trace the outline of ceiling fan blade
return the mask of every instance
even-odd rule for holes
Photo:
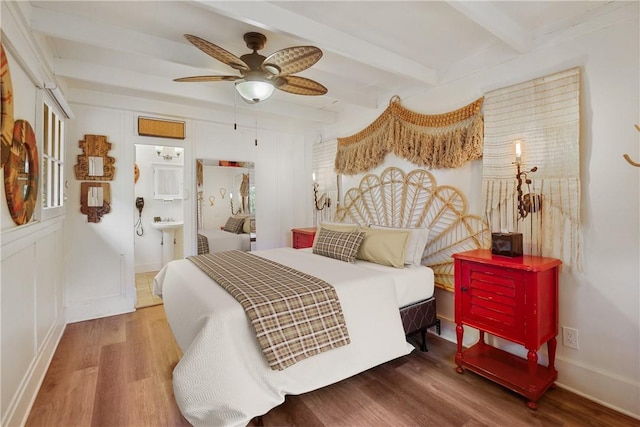
[[[284,77],[278,77],[276,80],[276,88],[280,90],[294,94],[314,96],[327,94],[328,90],[323,85],[313,80],[297,76],[288,76]]]
[[[283,76],[300,72],[312,66],[322,57],[323,53],[319,48],[312,46],[297,46],[280,50],[272,54],[265,59],[263,64],[263,68],[274,65],[280,70],[279,75]]]
[[[174,81],[179,82],[202,82],[223,81],[233,81],[243,78],[239,76],[225,75],[212,75],[210,76],[197,76],[178,78],[174,79]]]
[[[235,69],[242,71],[247,71],[249,68],[241,59],[224,49],[208,41],[193,35],[185,34],[184,37],[203,52]]]

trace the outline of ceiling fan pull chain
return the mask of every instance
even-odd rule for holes
[[[236,95],[237,91],[235,89],[234,92],[234,130],[237,130],[237,99]]]
[[[258,144],[257,134],[258,124],[257,112],[256,111],[255,122],[255,146],[259,145]]]

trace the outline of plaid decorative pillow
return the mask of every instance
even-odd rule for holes
[[[244,217],[229,217],[223,229],[225,231],[237,234],[242,233],[245,219]]]
[[[351,263],[354,263],[359,249],[364,237],[365,233],[361,232],[343,232],[328,230],[324,228],[320,228],[316,237],[315,243],[313,247],[313,253]]]

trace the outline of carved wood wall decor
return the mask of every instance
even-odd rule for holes
[[[4,184],[7,203],[12,219],[18,226],[29,222],[35,209],[38,190],[39,170],[39,159],[35,134],[29,122],[22,120],[17,120],[14,124],[12,146],[8,153],[7,162],[4,166]]]
[[[76,179],[81,180],[110,181],[114,179],[115,171],[115,158],[111,157],[107,155],[113,145],[107,141],[107,137],[102,135],[93,135],[85,134],[83,140],[79,140],[79,147],[83,150],[83,154],[77,156],[77,163],[74,168]]]
[[[108,183],[83,182],[81,185],[81,213],[86,214],[88,222],[95,223],[100,222],[103,215],[110,212],[110,184]]]
[[[149,136],[176,139],[185,139],[185,121],[177,121],[151,118],[138,116],[138,134],[141,136]]]
[[[14,119],[13,102],[13,93],[12,84],[8,62],[3,46],[0,43],[0,95],[1,99],[0,124],[0,129],[1,133],[0,140],[1,144],[0,153],[0,167],[3,167],[9,159],[11,148],[13,144]]]

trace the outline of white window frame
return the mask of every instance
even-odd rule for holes
[[[42,173],[40,179],[41,197],[39,205],[41,220],[47,220],[64,214],[65,188],[65,116],[48,96],[43,96],[40,103],[41,107],[40,122],[38,130],[41,136],[41,146],[40,165]],[[47,204],[45,207],[45,192]],[[46,153],[44,147],[48,147]],[[47,113],[47,120],[44,119]]]

